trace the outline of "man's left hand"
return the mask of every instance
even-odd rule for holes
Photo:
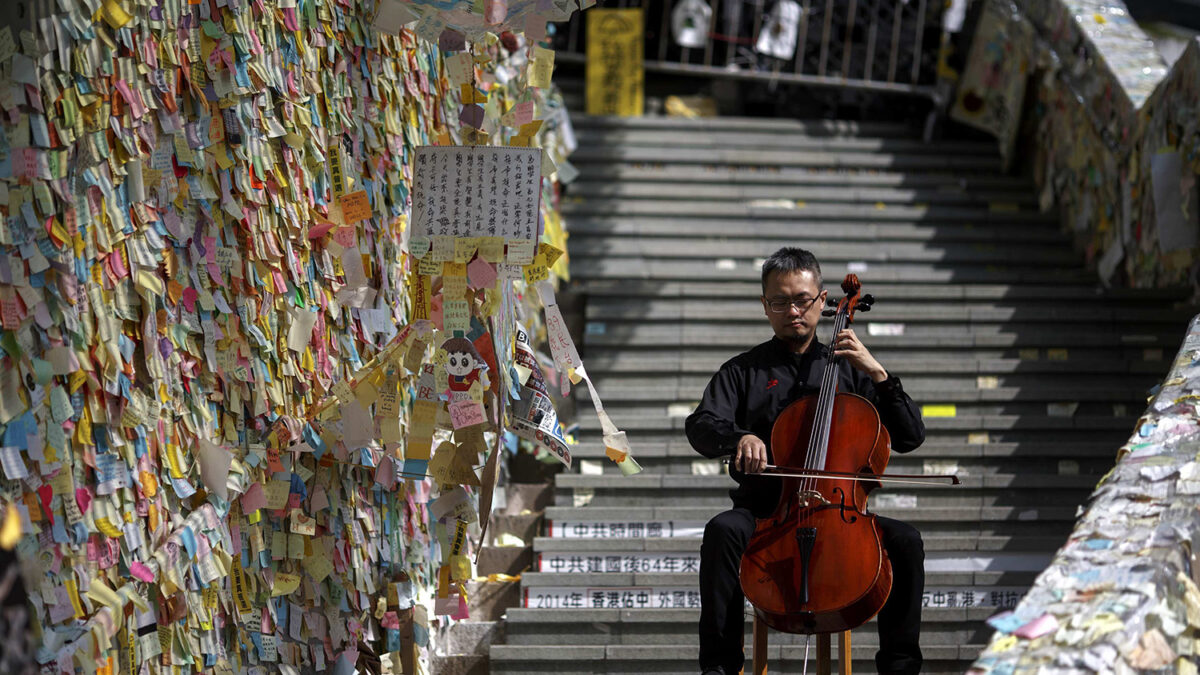
[[[853,367],[871,377],[873,382],[880,382],[887,379],[888,375],[886,371],[859,339],[852,329],[847,328],[839,332],[835,337],[832,345],[836,356],[847,359]]]

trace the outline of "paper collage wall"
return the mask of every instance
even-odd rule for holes
[[[1017,131],[1020,95],[1029,74],[1037,75],[1024,97],[1033,98],[1031,126],[1034,136],[1028,144],[1044,210],[1056,205],[1105,283],[1141,287],[1176,285],[1200,286],[1200,260],[1196,255],[1200,225],[1195,180],[1200,168],[1200,43],[1194,41],[1169,69],[1122,3],[1105,0],[987,0],[951,115],[996,134],[1008,150]]]
[[[501,452],[521,435],[571,461],[528,336],[546,337],[563,390],[587,377],[554,299],[554,284],[566,275],[565,234],[556,210],[556,179],[569,180],[574,141],[565,111],[549,86],[554,53],[537,45],[547,21],[569,17],[567,2],[381,2],[358,0],[64,0],[29,30],[0,29],[0,466],[0,544],[24,561],[32,653],[6,650],[3,670],[116,673],[347,672],[371,658],[385,672],[419,673],[427,667],[432,624],[466,614],[463,582],[473,574],[469,552],[485,528]],[[592,390],[614,458],[627,472],[638,470],[620,431],[609,421]],[[6,622],[8,645],[23,636]]]

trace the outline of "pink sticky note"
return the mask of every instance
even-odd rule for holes
[[[334,233],[333,239],[344,248],[348,248],[356,244],[356,232],[354,226],[348,226],[340,228]]]
[[[109,268],[113,275],[117,279],[122,279],[128,276],[129,272],[125,265],[121,255],[113,251],[106,259]]]
[[[395,471],[390,457],[384,456],[375,471],[374,481],[389,491],[395,487]]]
[[[497,277],[497,273],[494,265],[481,258],[476,257],[467,267],[468,277],[472,287],[478,289],[491,287]]]
[[[468,400],[462,401],[455,401],[448,406],[453,428],[458,429],[484,423],[484,413],[482,405],[476,401]]]
[[[534,111],[534,103],[530,101],[515,104],[511,112],[513,115],[515,126],[521,126],[529,123],[533,121]]]
[[[308,232],[308,239],[313,240],[317,239],[323,236],[333,228],[336,224],[329,222],[323,222],[311,225]]]
[[[184,305],[188,312],[196,312],[195,305],[198,298],[198,293],[193,287],[188,287],[183,290],[182,299]]]
[[[329,507],[329,503],[327,494],[323,487],[319,485],[314,487],[310,500],[310,508],[313,513]]]
[[[241,499],[243,512],[250,513],[254,511],[265,507],[267,502],[260,483],[255,482],[251,484]]]
[[[455,620],[465,620],[469,618],[469,613],[465,595],[459,594],[458,597],[459,600],[457,610],[454,614],[450,617]]]
[[[76,500],[82,513],[86,513],[90,507],[92,500],[92,495],[87,489],[77,488],[76,491]]]
[[[1057,619],[1054,615],[1047,613],[1023,625],[1012,633],[1016,636],[1027,639],[1033,639],[1057,630],[1059,626]]]
[[[155,579],[154,575],[149,568],[140,562],[136,561],[132,561],[130,564],[130,571],[133,576],[144,582],[150,583],[154,581]]]
[[[431,300],[430,319],[438,330],[443,330],[443,297],[440,293]]]

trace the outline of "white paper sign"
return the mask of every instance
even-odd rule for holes
[[[472,146],[423,146],[417,148],[412,207],[413,236],[445,236],[458,237],[501,236],[507,239],[536,239],[540,196],[540,149]]]

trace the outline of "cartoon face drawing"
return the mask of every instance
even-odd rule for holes
[[[445,341],[442,346],[448,355],[445,365],[449,387],[452,392],[468,392],[472,384],[480,379],[480,374],[487,366],[471,341],[456,337]]]
[[[449,375],[460,377],[466,376],[469,372],[475,368],[476,361],[471,354],[464,352],[450,352],[445,368]]]

